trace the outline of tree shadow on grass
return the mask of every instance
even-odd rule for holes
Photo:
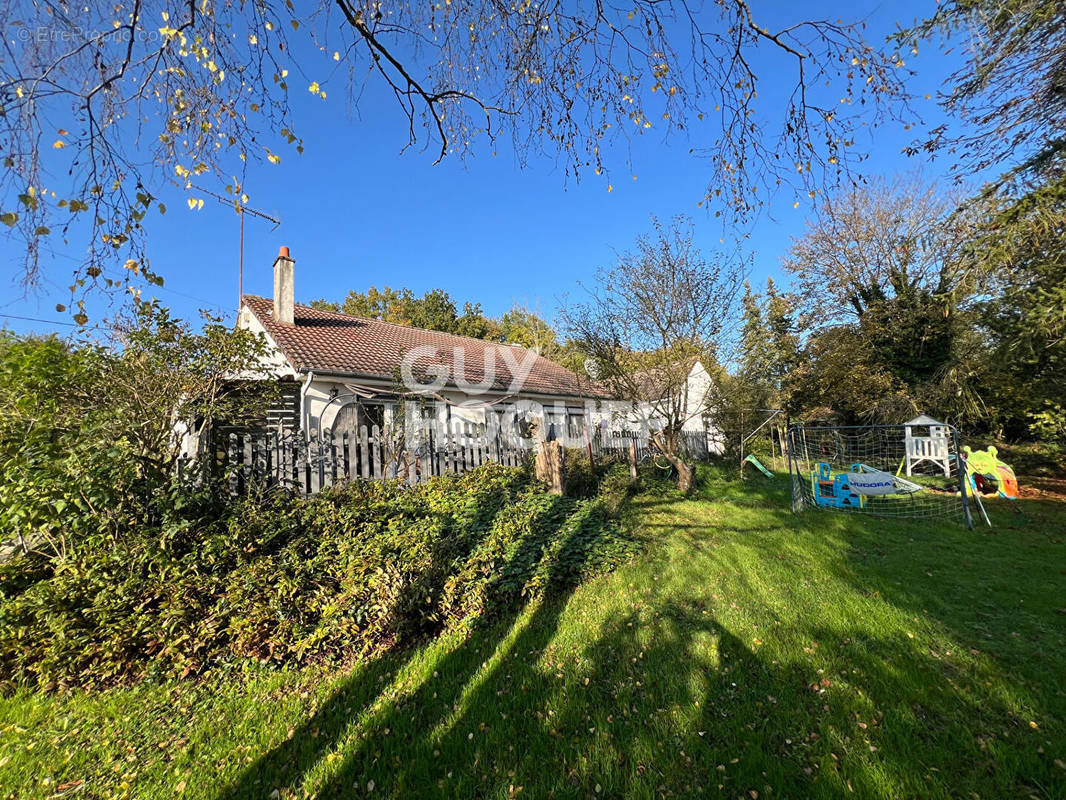
[[[573,501],[554,498],[538,510],[530,525],[510,552],[500,574],[512,580],[490,580],[482,600],[485,616],[473,620],[462,642],[435,661],[433,678],[418,674],[416,663],[424,651],[389,655],[356,672],[337,688],[325,704],[283,742],[250,766],[233,785],[219,795],[227,797],[258,797],[279,787],[299,787],[324,758],[343,751],[345,760],[339,776],[331,780],[318,796],[350,796],[355,774],[381,774],[382,752],[378,745],[403,727],[402,720],[409,709],[416,709],[420,719],[410,721],[420,727],[440,724],[459,701],[466,686],[482,667],[482,652],[491,651],[522,612],[522,604],[515,601],[512,589],[540,565],[549,570],[546,586],[566,585],[565,594],[572,590],[574,569],[581,571],[567,540],[553,549],[551,564],[540,564],[556,529],[567,520],[568,537],[576,544],[583,536],[578,553],[587,553],[597,535],[606,536],[603,517],[569,520],[567,512],[575,508]],[[485,525],[485,534],[469,544],[467,558],[491,536],[490,525]],[[498,514],[494,519],[507,524]]]
[[[716,619],[720,664],[704,686],[707,716],[701,723],[704,735],[686,751],[706,786],[722,786],[731,796],[787,786],[804,797],[1066,796],[1066,773],[1053,762],[1063,750],[1064,694],[1056,675],[1066,674],[1066,647],[1052,607],[1065,595],[1061,568],[1043,566],[1044,602],[1017,593],[1017,586],[1048,552],[1041,546],[1021,560],[1010,536],[989,548],[981,535],[949,522],[930,524],[824,514],[794,516],[774,504],[773,492],[764,492],[765,514],[729,513],[730,524],[720,524],[700,504],[649,500],[645,528],[686,547],[693,555],[712,554],[708,584],[732,586],[733,598],[704,592],[705,613]],[[660,672],[683,674],[687,667],[674,651],[685,653],[683,637],[665,650]],[[722,762],[713,768],[693,754],[717,744]],[[687,589],[675,598],[675,612],[697,597],[701,592]],[[724,606],[738,600],[759,612],[731,614]],[[737,713],[749,715],[741,727],[731,722]],[[1000,618],[1000,641],[995,642],[995,617]],[[648,759],[653,768],[663,771],[663,760]],[[700,619],[686,623],[699,635]],[[640,652],[643,663],[654,663],[654,656]],[[678,782],[665,781],[667,790],[677,791]],[[1054,544],[1056,535],[1036,535]],[[660,631],[655,640],[672,641]]]
[[[758,663],[752,652],[700,608],[674,606],[665,617],[644,620],[638,610],[606,614],[595,637],[559,642],[561,616],[588,614],[566,590],[534,604],[506,627],[498,627],[463,644],[474,653],[453,652],[435,677],[376,720],[319,793],[322,798],[355,796],[373,781],[375,793],[391,797],[514,797],[526,787],[563,796],[658,796],[669,786],[669,793],[700,794],[717,761],[704,759],[701,771],[679,745],[681,727],[672,715],[683,706],[699,717],[701,700],[732,684],[734,666]],[[693,639],[701,634],[717,638],[725,669],[705,664]],[[453,665],[465,660],[464,677],[453,681]],[[453,690],[443,699],[430,689],[441,684]],[[561,557],[551,568],[572,570],[574,565]],[[655,627],[654,635],[645,641],[641,625]]]
[[[302,786],[322,798],[364,796],[403,797],[623,796],[627,797],[805,797],[1062,796],[1062,780],[1049,772],[1056,750],[1043,755],[1018,712],[1047,703],[1049,693],[1010,685],[1011,660],[971,658],[960,663],[942,635],[965,645],[973,642],[971,594],[988,582],[988,567],[1009,553],[996,547],[982,567],[946,586],[917,582],[912,572],[937,554],[917,551],[924,535],[898,523],[830,516],[792,518],[769,492],[765,504],[784,529],[765,536],[761,522],[748,520],[720,527],[691,502],[691,516],[650,521],[653,536],[681,548],[670,558],[653,554],[644,564],[688,567],[678,578],[625,585],[624,573],[605,580],[614,593],[564,590],[526,607],[507,601],[501,581],[486,601],[495,620],[431,657],[396,658],[387,669],[373,665],[346,682],[291,740],[261,758],[223,796],[265,796],[275,787]],[[581,568],[557,551],[545,555],[540,540],[526,539],[500,572],[547,557],[550,582]],[[678,508],[672,499],[653,498],[642,507],[650,513]],[[949,535],[938,564],[967,543]],[[734,596],[722,595],[720,576],[727,574]],[[899,625],[914,620],[916,640]],[[1025,683],[1033,668],[1019,666]],[[802,602],[804,614],[787,613]]]
[[[773,707],[772,695],[796,676],[766,662],[716,618],[713,606],[699,602],[673,602],[650,587],[630,585],[609,598],[609,609],[588,608],[572,596],[572,576],[583,566],[574,559],[588,549],[567,547],[590,533],[586,526],[572,526],[546,565],[549,583],[568,587],[523,609],[516,606],[497,624],[478,629],[419,674],[402,675],[376,696],[363,685],[343,686],[291,741],[260,759],[225,796],[261,796],[279,786],[301,786],[324,798],[364,796],[403,797],[508,797],[541,794],[616,797],[701,796],[717,787],[733,794],[767,796],[774,786],[819,787],[819,797],[842,797],[842,786],[805,775],[801,764],[777,756],[783,722],[761,718],[756,710]],[[508,564],[523,563],[531,555],[520,547]],[[584,617],[582,626],[572,619],[562,628],[562,615]],[[752,702],[752,694],[765,693],[769,700]],[[788,717],[795,708],[774,710]],[[540,547],[530,539],[523,546]]]
[[[598,636],[572,648],[556,641],[561,614],[580,613],[559,598],[538,605],[509,631],[449,706],[427,715],[427,695],[416,696],[375,728],[319,793],[324,798],[359,796],[373,779],[376,794],[389,797],[514,797],[525,791],[529,796],[616,797],[703,796],[720,788],[729,796],[773,796],[774,787],[804,786],[803,796],[841,797],[847,794],[843,783],[805,775],[800,733],[796,734],[798,753],[789,752],[785,731],[798,709],[752,702],[752,696],[780,694],[785,671],[767,666],[751,649],[698,606],[677,606],[658,616],[635,611],[608,615]],[[396,742],[381,735],[407,717],[422,723],[414,734]],[[708,661],[705,640],[715,640],[715,658]]]

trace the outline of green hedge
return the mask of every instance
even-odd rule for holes
[[[608,569],[626,559],[638,547],[611,518],[619,503],[619,479],[603,481],[608,494],[574,499],[549,496],[524,470],[488,465],[463,476],[442,478],[408,489],[394,483],[363,482],[303,500],[277,493],[238,500],[218,518],[199,508],[195,496],[157,528],[140,528],[81,550],[65,562],[21,555],[0,566],[0,669],[8,681],[48,688],[97,685],[198,674],[209,668],[234,667],[249,658],[289,665],[357,657],[414,641],[470,618],[492,619],[534,595],[571,586],[593,572]]]

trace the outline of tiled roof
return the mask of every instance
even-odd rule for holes
[[[243,301],[271,336],[291,365],[298,371],[311,370],[327,373],[351,373],[394,380],[405,354],[417,347],[429,346],[438,349],[436,358],[420,357],[414,361],[414,373],[422,380],[427,366],[442,363],[455,371],[454,354],[458,347],[464,361],[462,372],[467,382],[478,385],[485,379],[487,365],[494,368],[492,389],[511,392],[511,364],[524,365],[529,354],[524,348],[385,322],[379,320],[319,310],[308,306],[295,305],[294,325],[277,324],[273,318],[273,301],[267,298],[245,295]],[[608,397],[607,391],[548,359],[537,355],[519,392],[580,397]]]
[[[694,356],[670,365],[662,365],[634,373],[633,378],[639,390],[641,399],[648,401],[657,401],[665,398],[672,393],[678,393],[687,386],[688,377],[694,367],[699,361]],[[681,380],[680,385],[672,385]],[[683,373],[677,368],[684,368]]]

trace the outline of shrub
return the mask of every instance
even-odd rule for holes
[[[564,494],[569,497],[587,498],[593,496],[598,490],[601,476],[605,469],[604,464],[595,465],[591,463],[586,451],[581,449],[572,448],[566,450],[564,461]]]
[[[115,348],[65,342],[55,337],[20,337],[0,331],[0,545],[18,542],[61,564],[77,558],[82,550],[92,551],[128,535],[129,530],[165,526],[171,502],[185,507],[190,488],[173,480],[181,439],[176,435],[175,420],[202,432],[215,420],[252,419],[263,413],[275,390],[272,381],[238,384],[231,379],[258,363],[266,346],[261,338],[208,318],[198,333],[154,303],[136,303],[136,316],[120,325],[122,332]]]
[[[608,514],[613,517],[617,517],[633,491],[634,487],[629,466],[623,463],[612,463],[607,469],[601,480],[599,488],[599,495],[602,499]]]
[[[494,620],[526,598],[567,588],[591,573],[612,568],[633,553],[637,545],[611,521],[606,498],[558,498],[547,493],[522,469],[487,465],[465,475],[443,477],[409,489],[395,483],[359,482],[303,500],[272,492],[237,500],[219,516],[208,498],[189,497],[184,504],[172,503],[160,526],[133,528],[110,544],[81,549],[64,563],[24,554],[0,566],[0,672],[14,680],[47,688],[184,676],[250,658],[286,664],[354,658],[415,641],[468,619]]]

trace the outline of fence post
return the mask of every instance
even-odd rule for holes
[[[228,480],[230,491],[236,494],[239,490],[239,477],[238,442],[236,433],[232,432],[228,434],[226,467],[228,472]]]
[[[337,450],[335,436],[331,429],[328,436],[328,444],[326,450],[329,460],[327,473],[328,483],[329,487],[335,485],[337,481]]]
[[[255,432],[247,434],[248,442],[247,446],[249,455],[247,467],[248,473],[247,485],[251,485],[259,479],[260,465],[259,461],[260,457],[259,437]]]
[[[372,442],[371,440],[372,473],[374,478],[378,480],[383,480],[382,467],[382,461],[380,428],[376,424],[372,426],[370,433]]]
[[[293,434],[292,438],[287,447],[287,453],[289,461],[291,484],[292,488],[298,494],[302,494],[302,481],[300,476],[299,457],[299,447],[303,440],[303,435],[298,431]]]
[[[427,435],[428,448],[426,461],[427,459],[429,466],[429,475],[432,476],[438,474],[436,470],[436,440],[434,434],[434,424],[430,424],[428,428]]]
[[[475,446],[473,429],[471,423],[463,422],[463,461],[462,470],[464,473],[471,470],[474,466]]]
[[[302,474],[302,493],[308,495],[312,493],[312,445],[313,439],[307,438],[302,444],[301,451],[301,455],[303,467]]]
[[[317,494],[322,488],[323,475],[322,450],[322,441],[317,435],[310,440],[308,450],[309,476],[309,494]]]
[[[366,425],[361,425],[359,429],[359,460],[360,474],[363,479],[369,479],[371,476],[371,465],[370,442],[368,434],[368,429]]]
[[[458,422],[453,420],[449,422],[449,436],[448,449],[446,452],[447,468],[449,473],[456,474],[457,470],[457,455],[456,451],[458,438],[457,433]]]
[[[279,482],[280,466],[279,461],[278,438],[277,431],[271,430],[267,435],[268,479],[268,483],[272,486],[276,486]]]
[[[552,494],[562,495],[564,488],[563,478],[564,468],[564,450],[559,440],[540,442],[535,455],[535,471],[537,478],[547,484]]]

